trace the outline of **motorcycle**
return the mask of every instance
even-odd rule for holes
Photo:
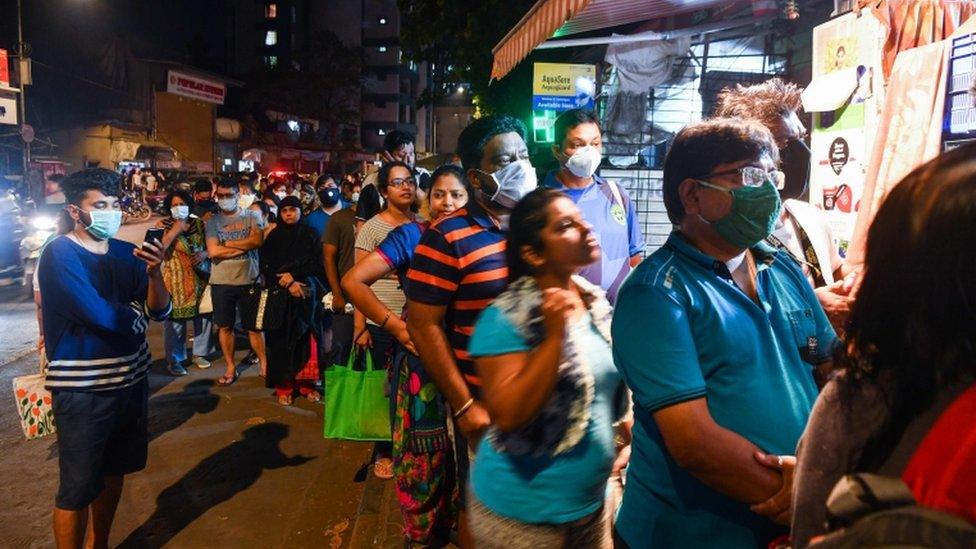
[[[153,195],[146,195],[146,201],[147,205],[153,213],[164,216],[168,214],[164,209],[166,194],[155,194]]]
[[[26,216],[24,226],[26,230],[23,237],[20,241],[20,256],[22,268],[22,283],[29,295],[33,295],[33,277],[44,246],[57,229],[57,213],[58,208],[39,209]]]
[[[21,221],[21,210],[14,195],[7,192],[0,194],[0,285],[6,285],[14,281],[22,275],[22,265],[18,255],[18,249],[19,243],[24,234],[24,228]]]
[[[132,190],[123,192],[119,201],[123,214],[123,223],[133,222],[141,222],[149,220],[152,215],[152,209],[146,204],[141,195]]]

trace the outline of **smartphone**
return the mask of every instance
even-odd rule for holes
[[[159,240],[161,244],[164,233],[164,228],[151,228],[146,231],[144,238],[144,243],[151,243],[155,240]]]

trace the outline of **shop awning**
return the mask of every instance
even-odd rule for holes
[[[491,79],[499,79],[505,76],[535,48],[551,37],[559,37],[644,21],[724,4],[716,0],[539,0],[492,50],[494,56]]]

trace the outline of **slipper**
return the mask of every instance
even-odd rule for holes
[[[377,478],[384,479],[389,479],[393,477],[393,466],[391,458],[379,458],[374,463],[374,474]]]
[[[290,395],[279,395],[277,399],[278,404],[284,406],[288,406],[292,405],[293,401],[293,397]]]
[[[227,378],[226,374],[220,377],[217,381],[218,385],[225,386],[230,386],[234,384],[240,376],[240,370],[236,370],[231,378]]]
[[[306,395],[305,394],[306,399],[311,403],[316,403],[321,401],[321,396],[317,391],[313,391]]]

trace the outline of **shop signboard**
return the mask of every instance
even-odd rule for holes
[[[594,104],[596,69],[595,65],[579,64],[547,63],[534,63],[533,92],[533,109],[538,111],[547,110],[561,112],[575,108],[584,108],[593,109]]]
[[[817,26],[813,32],[813,88],[818,79],[833,78],[843,80],[844,73],[855,74],[856,88],[838,109],[831,111],[813,113],[811,140],[810,203],[823,210],[843,256],[852,237],[863,190],[884,94],[881,73],[882,48],[886,34],[881,24],[874,17],[859,17],[851,13]]]
[[[179,71],[169,70],[167,81],[167,92],[216,104],[224,104],[226,93],[226,85],[220,82]]]
[[[0,49],[0,86],[9,87],[10,83],[9,70],[8,57],[6,49]]]

